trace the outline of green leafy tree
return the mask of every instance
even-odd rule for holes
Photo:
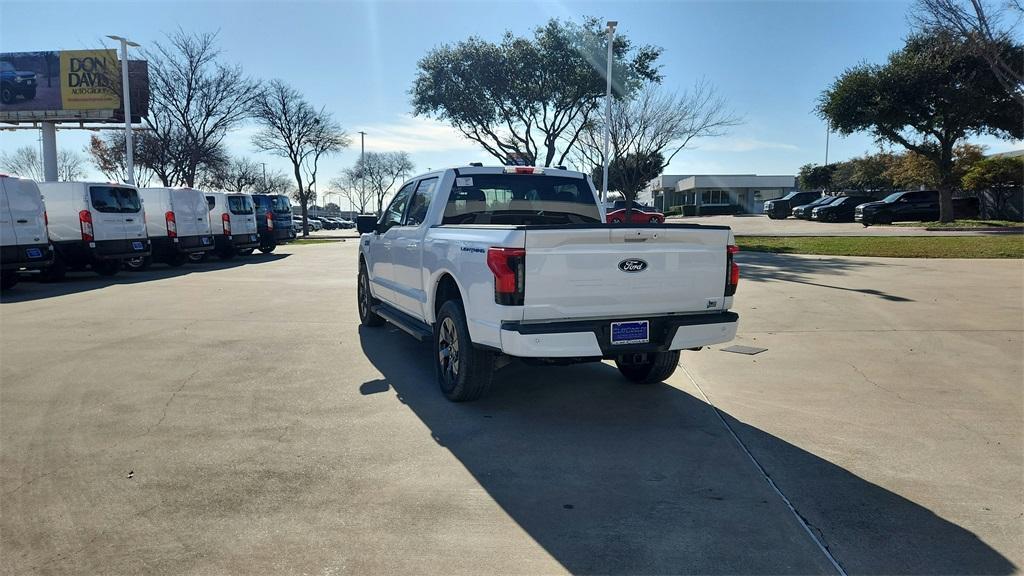
[[[836,169],[836,165],[832,164],[825,166],[809,163],[800,167],[798,175],[798,181],[799,187],[803,190],[822,190],[829,189],[832,181],[832,176]]]
[[[996,157],[984,159],[976,163],[967,171],[962,180],[964,189],[976,191],[987,191],[994,203],[994,210],[997,217],[1006,217],[1008,212],[1007,207],[1012,197],[1016,194],[1021,194],[1024,189],[1024,156],[1015,157]]]
[[[871,132],[878,141],[897,144],[926,158],[934,164],[937,170],[942,222],[954,219],[951,191],[958,185],[954,171],[954,147],[970,135],[989,134],[1003,138],[1024,139],[1024,111],[994,75],[985,60],[970,50],[963,40],[944,32],[913,35],[902,49],[889,55],[886,65],[863,64],[847,70],[822,94],[818,111],[840,134],[847,135],[857,132]],[[1019,46],[1003,39],[1000,43],[1003,57],[1019,69],[1024,65],[1024,50]]]
[[[609,163],[609,189],[620,191],[627,202],[627,220],[629,216],[630,208],[638,193],[649,181],[660,174],[664,166],[663,156],[658,152],[630,154],[614,159]],[[601,189],[603,178],[603,166],[596,166],[592,172],[592,177],[597,188]]]
[[[501,162],[512,155],[519,155],[532,165],[561,165],[603,100],[606,90],[607,38],[600,20],[591,18],[579,24],[554,19],[535,29],[532,38],[517,37],[508,31],[498,44],[473,37],[453,45],[444,45],[429,52],[418,64],[419,71],[411,90],[414,114],[447,121]],[[627,36],[616,35],[613,45],[613,94],[619,99],[647,83],[661,81],[656,64],[661,48],[645,46],[634,49]]]

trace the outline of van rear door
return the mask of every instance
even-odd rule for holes
[[[141,220],[141,203],[138,199],[137,193],[132,189],[128,189],[135,194],[135,201],[139,211],[139,215],[126,214],[124,209],[131,208],[130,196],[123,195],[121,187],[108,185],[90,185],[88,191],[93,223],[93,237],[96,242],[116,240],[125,240],[129,239],[125,216],[133,218],[132,225],[136,219]]]
[[[14,179],[6,178],[4,182],[6,201],[13,226],[13,230],[18,244],[25,245],[43,243],[47,242],[47,233],[44,214],[44,206],[37,185],[33,181],[25,179]]]
[[[199,191],[188,188],[170,189],[170,200],[175,216],[178,237],[185,237],[209,234],[208,205],[204,194]]]
[[[616,227],[526,229],[526,238],[524,320],[540,320],[631,317],[675,313],[701,313],[724,309],[727,267],[727,248],[731,231],[726,227],[668,225],[664,227]]]
[[[231,223],[231,230],[234,235],[255,235],[257,232],[257,227],[254,206],[251,196],[242,194],[228,194],[225,199],[227,204],[225,208],[229,216]]]

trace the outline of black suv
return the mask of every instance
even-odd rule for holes
[[[830,203],[813,208],[811,212],[811,219],[823,222],[853,222],[855,214],[856,207],[861,204],[871,201],[871,198],[863,196],[843,196]]]
[[[880,201],[864,203],[856,207],[854,220],[868,226],[875,224],[890,224],[897,221],[931,221],[938,220],[940,215],[939,196],[938,191],[910,191],[893,193]]]
[[[817,207],[827,205],[835,201],[837,197],[835,196],[827,195],[825,196],[820,196],[813,201],[806,204],[795,206],[792,210],[792,216],[797,218],[811,220],[812,210]]]
[[[806,204],[821,196],[821,192],[793,191],[781,198],[764,202],[764,212],[770,219],[784,219],[790,216],[793,208],[794,207]]]
[[[37,87],[37,76],[35,72],[27,71],[20,71],[9,61],[0,61],[0,101],[5,104],[12,104],[19,95],[26,100],[35,99]]]

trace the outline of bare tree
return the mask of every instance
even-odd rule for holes
[[[261,179],[261,183],[259,189],[260,193],[286,195],[294,196],[295,186],[293,179],[283,172],[276,170],[267,174],[266,177]]]
[[[204,174],[200,183],[201,187],[236,192],[258,192],[264,180],[260,164],[248,158],[231,158],[228,162],[217,167],[217,169]]]
[[[332,116],[323,109],[317,111],[298,91],[279,80],[274,80],[260,94],[255,103],[255,115],[262,128],[253,138],[253,145],[258,149],[287,158],[292,164],[296,187],[293,196],[300,202],[303,225],[303,235],[308,235],[308,206],[310,201],[315,201],[318,164],[322,157],[339,151],[349,145],[349,138]]]
[[[361,181],[361,175],[357,166],[353,166],[342,171],[339,176],[331,180],[331,187],[347,200],[350,206],[357,208],[359,213],[362,214],[366,212],[366,208],[373,199],[374,195],[372,190],[367,190]]]
[[[370,199],[375,200],[377,215],[382,214],[385,201],[390,194],[395,185],[411,173],[415,167],[407,152],[390,152],[386,153],[368,152],[353,167],[353,176],[360,181],[361,186],[365,184],[366,192]]]
[[[92,135],[89,144],[85,150],[90,157],[94,166],[109,180],[119,182],[127,182],[126,149],[124,132],[119,131],[107,132],[104,136]],[[149,131],[139,131],[134,134],[133,143],[135,150],[133,166],[134,177],[132,181],[141,186],[148,186],[154,176],[154,171],[150,168],[149,155],[155,152],[160,145]]]
[[[628,212],[637,194],[650,179],[656,176],[671,163],[675,156],[697,139],[721,136],[730,128],[739,124],[741,120],[729,110],[726,102],[709,83],[700,79],[691,90],[676,94],[659,91],[654,85],[648,85],[632,99],[613,102],[609,133],[610,144],[609,149],[610,164],[615,166],[616,178],[609,177],[626,199]],[[603,147],[603,117],[589,122],[582,132],[575,149],[575,162],[578,168],[589,173],[602,165]]]
[[[16,175],[41,181],[45,179],[45,175],[42,160],[34,147],[30,146],[23,146],[9,153],[0,154],[0,170]],[[72,181],[82,179],[85,175],[85,159],[82,155],[67,149],[61,149],[57,156],[57,176],[59,181]]]
[[[1004,43],[1009,42],[1015,45],[1017,50],[1021,49],[1018,42],[1014,42],[1013,30],[1018,30],[1024,15],[1024,3],[1020,0],[1006,0],[1002,6],[992,4],[983,0],[917,0],[915,8],[910,17],[912,22],[924,30],[941,30],[960,38],[979,56],[985,60],[1000,83],[1020,105],[1024,107],[1024,70],[1005,58]]]
[[[222,142],[227,133],[251,116],[252,104],[259,92],[259,83],[244,74],[240,66],[224,64],[218,61],[221,54],[216,44],[217,33],[189,34],[180,29],[168,35],[166,43],[156,43],[154,48],[146,53],[149,64],[150,90],[150,109],[145,121],[160,145],[147,160],[164,185],[195,186],[203,169],[213,169],[226,160]]]

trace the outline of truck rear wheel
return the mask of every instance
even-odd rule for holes
[[[461,302],[449,300],[441,308],[434,326],[434,341],[437,354],[436,373],[438,383],[446,398],[454,402],[472,401],[483,397],[489,389],[493,373],[495,356],[492,352],[474,347],[470,338],[465,316]]]
[[[374,300],[371,293],[365,264],[360,263],[357,284],[358,311],[361,324],[370,327],[381,326],[385,320],[375,313],[372,308],[375,304]]]
[[[276,247],[276,244],[270,244],[266,245],[263,245],[259,247],[260,252],[266,254],[272,253]]]
[[[149,268],[152,262],[151,256],[139,256],[138,257],[128,258],[124,260],[125,269],[132,271],[143,271]]]
[[[626,354],[620,355],[615,359],[615,363],[621,374],[628,380],[635,383],[647,384],[661,382],[669,378],[677,368],[681,353],[677,350],[642,354]]]

